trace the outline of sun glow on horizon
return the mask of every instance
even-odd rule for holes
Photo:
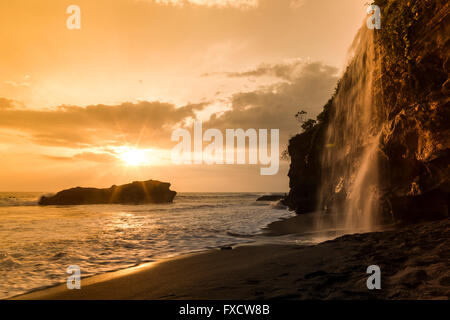
[[[120,153],[119,158],[128,166],[137,166],[144,165],[149,162],[148,152],[145,151],[147,150],[143,150],[132,148],[134,149],[129,149]]]

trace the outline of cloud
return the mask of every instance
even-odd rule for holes
[[[225,72],[224,74],[229,77],[256,77],[269,76],[276,77],[282,79],[291,81],[298,77],[300,72],[306,67],[308,67],[308,63],[300,59],[295,59],[294,61],[285,63],[273,64],[262,64],[258,67],[254,69],[241,72]]]
[[[70,157],[58,156],[48,155],[44,155],[45,158],[48,159],[56,161],[65,161],[82,160],[94,162],[99,163],[108,163],[117,162],[118,158],[108,153],[83,152]]]
[[[258,7],[259,3],[259,0],[152,0],[152,2],[163,5],[184,6],[189,5],[193,5],[209,7],[222,8],[250,9]]]
[[[8,81],[4,81],[4,84],[14,87],[30,87],[30,83],[28,82],[18,82],[7,80]]]
[[[171,149],[174,144],[170,139],[174,128],[191,128],[191,120],[197,118],[197,114],[213,102],[190,104],[180,107],[170,103],[144,101],[136,103],[124,103],[117,105],[92,105],[85,107],[65,105],[53,109],[39,110],[32,110],[21,107],[13,100],[0,98],[0,129],[10,129],[19,131],[27,135],[31,141],[38,145],[79,149],[83,151],[104,150],[108,147],[131,145],[143,148]],[[294,117],[299,110],[306,110],[311,118],[316,116],[331,95],[337,80],[337,69],[319,62],[305,62],[296,60],[285,64],[264,64],[254,69],[241,72],[228,72],[227,75],[233,77],[255,77],[272,75],[280,80],[270,85],[262,86],[254,90],[237,92],[226,98],[225,103],[231,108],[213,114],[208,120],[203,122],[204,128],[216,128],[220,130],[241,128],[268,129],[280,129],[281,144],[286,144],[289,137],[299,131],[299,126]],[[103,154],[82,152],[72,158],[100,162],[111,160],[114,154],[107,151]]]
[[[23,104],[19,102],[12,99],[9,99],[0,97],[0,110],[13,109],[21,107],[23,107]]]
[[[0,110],[7,109],[11,109],[15,107],[14,102],[14,100],[4,98],[0,98]]]
[[[203,109],[208,103],[191,104],[177,108],[175,105],[169,103],[155,102],[124,103],[119,105],[93,105],[85,107],[73,106],[61,106],[52,110],[32,110],[15,108],[14,103],[7,99],[1,99],[0,106],[0,128],[13,129],[29,134],[32,141],[37,144],[51,146],[60,146],[77,148],[101,147],[115,145],[138,144],[148,146],[167,146],[173,126],[178,125],[183,126],[185,121],[196,117],[196,112]]]
[[[277,83],[251,91],[235,93],[230,99],[231,109],[219,115],[212,115],[210,119],[204,126],[224,129],[231,128],[280,129],[281,142],[286,143],[289,136],[299,131],[299,126],[294,117],[299,110],[304,110],[308,112],[308,116],[314,117],[321,111],[323,106],[330,97],[338,79],[338,69],[318,62],[304,62],[296,61],[288,64],[263,65],[253,70],[236,73],[227,73],[227,75],[238,77],[273,75],[286,81]]]
[[[291,7],[296,9],[301,8],[305,5],[307,0],[291,0],[290,5]]]
[[[27,74],[19,81],[11,80],[7,80],[3,82],[3,84],[9,87],[16,88],[30,88],[31,86],[30,82],[31,78],[31,75]]]
[[[253,69],[239,72],[215,72],[202,74],[202,76],[211,76],[224,75],[230,78],[254,78],[268,76],[277,78],[288,81],[295,81],[306,73],[325,72],[331,74],[337,73],[337,68],[323,64],[319,62],[312,62],[301,59],[295,59],[291,61],[283,63],[272,64],[264,63]]]

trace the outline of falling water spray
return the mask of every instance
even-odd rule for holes
[[[351,48],[351,60],[343,77],[338,85],[329,116],[329,122],[325,135],[325,145],[322,157],[322,175],[318,206],[317,227],[323,230],[331,228],[341,233],[350,233],[362,231],[372,231],[376,227],[379,214],[379,207],[378,200],[379,196],[378,170],[379,144],[382,126],[380,112],[376,107],[375,90],[379,76],[380,69],[374,43],[374,32],[364,27],[359,31]]]

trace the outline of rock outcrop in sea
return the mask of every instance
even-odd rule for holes
[[[364,25],[357,36],[352,48],[353,58],[338,85],[335,93],[318,117],[316,126],[290,139],[288,150],[291,160],[289,175],[290,181],[290,192],[284,203],[299,214],[319,210],[347,212],[348,222],[352,223],[368,212],[376,213],[383,217],[407,223],[444,217],[448,216],[450,193],[450,57],[450,3],[443,0],[430,1],[414,0],[409,1],[375,0],[375,4],[381,8],[382,24],[380,30],[370,30]]]
[[[39,201],[39,205],[76,205],[99,204],[134,204],[157,203],[171,203],[176,195],[175,191],[170,190],[170,183],[167,183],[154,180],[136,181],[131,183],[118,186],[114,185],[109,188],[102,189],[94,188],[84,188],[80,187],[64,190],[59,192],[53,196],[42,196]]]
[[[256,199],[256,201],[278,201],[284,199],[286,195],[280,194],[273,194],[269,195],[264,195]]]

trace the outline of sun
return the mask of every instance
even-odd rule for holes
[[[120,158],[126,165],[131,166],[136,166],[143,165],[146,161],[146,155],[144,150],[135,149],[131,149],[123,152],[119,155]]]

